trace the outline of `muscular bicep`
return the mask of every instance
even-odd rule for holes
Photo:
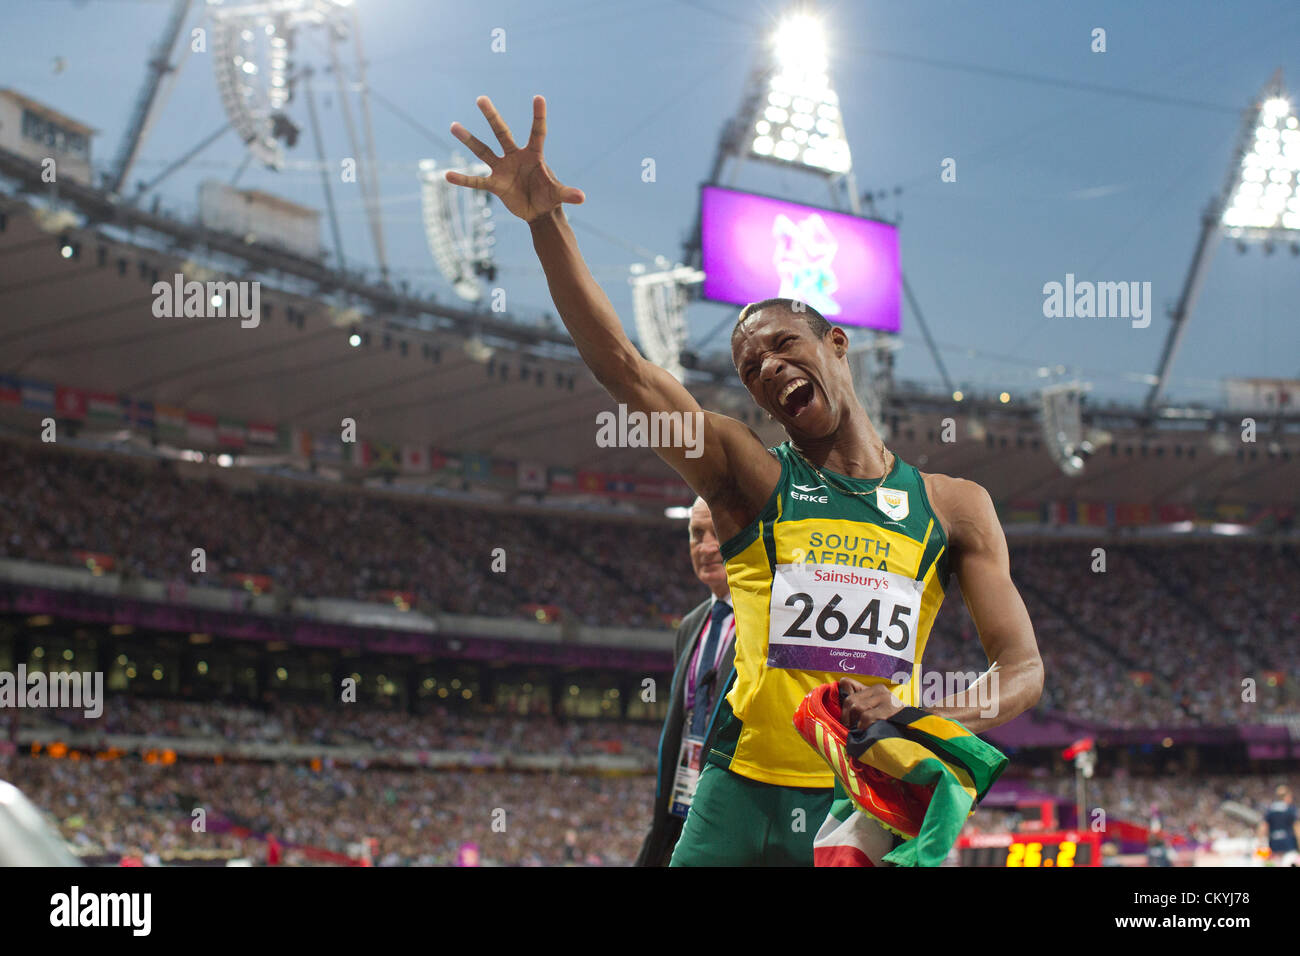
[[[1011,577],[1009,551],[993,504],[984,488],[969,482],[962,482],[951,511],[953,552],[951,559],[965,601],[990,660],[1006,666],[1021,660],[1038,658],[1037,645],[1026,606]]]
[[[988,660],[998,665],[998,716],[987,724],[994,727],[1033,706],[1039,700],[1043,684],[1043,667],[1028,611],[1011,575],[1008,547],[991,499],[983,488],[969,481],[930,476],[941,481],[934,498],[948,533],[951,549],[950,561]]]
[[[1037,660],[1039,656],[1031,621],[1022,598],[1010,576],[1009,567],[990,553],[969,553],[955,560],[956,572],[966,605],[975,624],[990,663],[997,662],[1004,667],[1027,660]]]

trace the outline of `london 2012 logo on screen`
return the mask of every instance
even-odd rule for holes
[[[832,265],[839,244],[821,215],[814,213],[796,221],[783,213],[777,213],[771,226],[774,243],[773,262],[780,281],[776,296],[802,300],[824,316],[838,315],[842,309],[833,296],[840,287]]]

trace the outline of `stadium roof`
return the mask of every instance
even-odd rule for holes
[[[234,279],[239,272],[215,272],[188,259],[211,251],[177,241],[170,250],[122,235],[121,228],[75,227],[76,217],[10,199],[0,234],[0,374],[107,393],[213,415],[316,431],[335,431],[344,417],[356,419],[359,439],[422,444],[453,453],[473,452],[551,466],[626,474],[671,476],[670,470],[646,448],[597,448],[597,414],[615,406],[570,350],[525,348],[529,339],[553,346],[564,334],[519,328],[520,342],[490,346],[467,332],[476,323],[426,329],[372,316],[360,327],[355,313],[332,306],[323,296],[265,286],[257,328],[243,328],[238,318],[155,318],[153,286],[181,272],[187,278]],[[929,393],[898,391],[886,412],[891,448],[923,470],[969,478],[984,485],[998,503],[1020,500],[1160,501],[1192,503],[1223,500],[1294,506],[1296,463],[1266,430],[1257,444],[1245,445],[1212,421],[1137,426],[1126,410],[1091,409],[1092,426],[1106,430],[1115,449],[1102,445],[1080,478],[1063,476],[1042,448],[1036,405],[967,400],[960,406]],[[784,438],[735,383],[701,382],[691,388],[705,407],[742,418],[770,445]],[[956,421],[956,440],[945,442],[940,433],[948,416]],[[0,419],[14,424],[25,420],[21,409],[7,408]],[[353,328],[364,328],[365,345],[348,344]],[[77,248],[70,258],[62,255],[65,234]]]
[[[451,330],[423,330],[393,322],[357,324],[358,316],[336,309],[323,299],[262,287],[258,326],[243,328],[239,318],[155,317],[153,283],[205,277],[221,282],[235,277],[198,266],[180,253],[75,232],[73,256],[64,258],[58,218],[11,206],[0,236],[0,346],[5,374],[256,422],[290,425],[312,431],[339,429],[342,417],[352,417],[367,440],[430,444],[440,449],[474,451],[559,466],[637,473],[669,474],[667,468],[645,450],[595,447],[596,415],[613,403],[582,365],[568,358],[527,356],[521,351],[487,347]],[[354,348],[348,340],[356,327],[366,343]]]

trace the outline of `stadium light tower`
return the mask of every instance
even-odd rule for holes
[[[832,31],[812,0],[797,0],[779,20],[757,57],[737,111],[724,123],[707,184],[730,186],[743,164],[751,161],[776,166],[827,185],[831,208],[857,216],[863,216],[863,197],[858,190],[840,100],[831,79]],[[876,331],[852,358],[860,398],[867,409],[884,409],[891,386],[897,337],[891,332]],[[952,384],[904,276],[904,287],[918,327],[925,335],[927,346],[945,383]],[[683,261],[694,268],[702,265],[702,218],[699,213],[685,246]]]
[[[851,174],[851,155],[844,132],[837,93],[830,86],[828,54],[824,23],[814,14],[803,9],[790,14],[780,23],[772,40],[771,68],[766,80],[765,96],[758,102],[752,124],[750,151],[754,157],[773,160],[829,174]]]
[[[750,76],[740,108],[725,124],[715,155],[708,183],[719,184],[727,159],[735,160],[731,177],[745,160],[759,160],[813,174],[830,183],[833,204],[841,204],[835,190],[840,183],[846,184],[850,212],[861,213],[852,174],[850,153],[844,134],[837,96],[830,83],[828,50],[824,24],[808,4],[797,8],[780,20]],[[666,261],[658,262],[658,271],[648,272],[642,267],[633,268],[634,305],[639,338],[646,357],[682,380],[684,373],[681,354],[686,345],[685,309],[694,289],[705,277],[699,270],[701,251],[701,219],[699,212],[684,250],[683,265],[669,267]],[[863,376],[862,382],[880,381],[877,376]]]
[[[142,146],[146,130],[165,81],[175,75],[176,67],[171,64],[172,54],[190,11],[192,0],[174,0],[167,24],[150,60],[148,73],[133,108],[124,137],[107,180],[108,191],[116,196],[120,194]]]
[[[831,83],[829,67],[830,50],[824,20],[809,1],[796,6],[778,20],[748,80],[740,108],[723,128],[709,182],[719,184],[727,159],[734,159],[732,178],[743,160],[755,160],[815,174],[829,184],[834,205],[862,214],[838,96]],[[686,248],[689,257],[698,253],[698,226]]]
[[[1295,108],[1284,87],[1280,68],[1254,103],[1246,111],[1241,135],[1223,191],[1213,200],[1203,216],[1200,237],[1176,307],[1171,316],[1172,321],[1146,403],[1147,411],[1154,411],[1167,382],[1170,369],[1214,253],[1224,234],[1242,243],[1297,243],[1300,239],[1300,127]]]

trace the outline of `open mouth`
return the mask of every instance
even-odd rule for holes
[[[787,383],[778,397],[779,406],[789,416],[796,417],[812,402],[814,395],[813,385],[805,378],[796,378]]]

